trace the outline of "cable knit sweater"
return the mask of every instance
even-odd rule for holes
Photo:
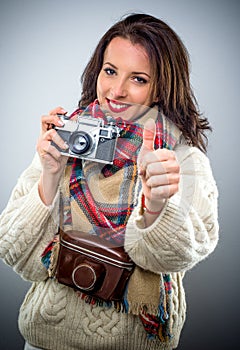
[[[217,202],[217,189],[207,157],[201,153],[198,149],[184,145],[177,145],[175,150],[181,169],[180,191],[168,200],[162,212],[155,222],[148,228],[144,228],[144,221],[140,214],[140,208],[136,207],[133,212],[127,226],[125,238],[125,248],[135,263],[144,268],[157,273],[162,272],[171,272],[173,296],[173,309],[171,317],[173,336],[169,344],[162,344],[159,339],[149,340],[138,316],[118,312],[113,308],[106,308],[87,304],[70,288],[58,283],[53,279],[49,279],[46,269],[42,264],[40,256],[46,246],[52,238],[57,229],[57,222],[58,194],[51,208],[45,206],[40,199],[38,191],[38,183],[41,171],[41,165],[37,154],[31,164],[20,177],[7,206],[0,217],[0,257],[26,280],[31,281],[32,285],[21,307],[19,317],[19,329],[25,339],[31,344],[44,349],[59,350],[94,350],[122,350],[171,349],[177,347],[185,318],[186,308],[185,298],[182,280],[185,272],[204,259],[215,249],[218,239]]]

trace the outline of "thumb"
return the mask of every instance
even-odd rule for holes
[[[153,151],[154,149],[154,143],[156,132],[156,126],[155,121],[151,118],[147,120],[144,126],[143,133],[143,141],[142,148],[146,150]]]

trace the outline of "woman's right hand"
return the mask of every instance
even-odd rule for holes
[[[50,205],[52,202],[56,194],[60,178],[62,174],[64,168],[67,162],[67,157],[62,155],[58,149],[53,145],[51,143],[52,141],[61,148],[67,150],[68,146],[61,138],[53,127],[53,125],[60,127],[64,125],[58,115],[59,114],[66,115],[66,111],[61,107],[57,107],[51,111],[46,115],[42,116],[41,121],[41,133],[37,143],[37,151],[39,155],[41,161],[42,167],[42,173],[41,178],[39,184],[39,193],[42,200],[46,205]]]
[[[67,113],[62,107],[57,107],[51,111],[46,115],[42,116],[41,121],[41,133],[39,139],[37,143],[37,149],[42,165],[43,169],[47,172],[51,174],[57,174],[62,171],[66,163],[66,157],[63,157],[59,151],[51,143],[52,141],[62,149],[67,149],[68,147],[58,134],[56,130],[53,127],[53,125],[60,127],[64,125],[58,115],[59,114],[63,115]]]

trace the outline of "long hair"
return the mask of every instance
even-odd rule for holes
[[[150,15],[142,14],[132,14],[113,25],[103,36],[100,40],[94,52],[81,77],[82,89],[82,94],[79,102],[79,106],[86,106],[97,98],[96,87],[97,83],[97,79],[103,64],[104,53],[111,40],[116,37],[121,37],[129,40],[134,44],[139,44],[144,47],[151,63],[151,74],[153,82],[151,86],[151,96],[156,102],[160,111],[179,127],[188,143],[206,152],[208,138],[205,132],[211,130],[211,128],[207,119],[200,114],[197,102],[190,84],[189,64],[190,65],[189,55],[183,43],[179,37],[165,22]]]

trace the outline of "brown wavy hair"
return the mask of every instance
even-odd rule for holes
[[[105,50],[113,38],[120,37],[130,40],[134,44],[141,44],[145,49],[151,63],[152,84],[151,89],[151,96],[158,106],[159,110],[179,127],[188,143],[206,152],[208,139],[206,135],[206,131],[212,131],[207,119],[200,114],[197,102],[190,84],[190,75],[189,71],[190,61],[188,52],[179,36],[163,21],[150,15],[144,14],[131,14],[121,20],[112,26],[103,36],[100,40],[94,52],[81,77],[82,89],[82,94],[79,102],[79,106],[86,106],[97,98],[96,88],[98,76],[102,68],[104,55]]]

